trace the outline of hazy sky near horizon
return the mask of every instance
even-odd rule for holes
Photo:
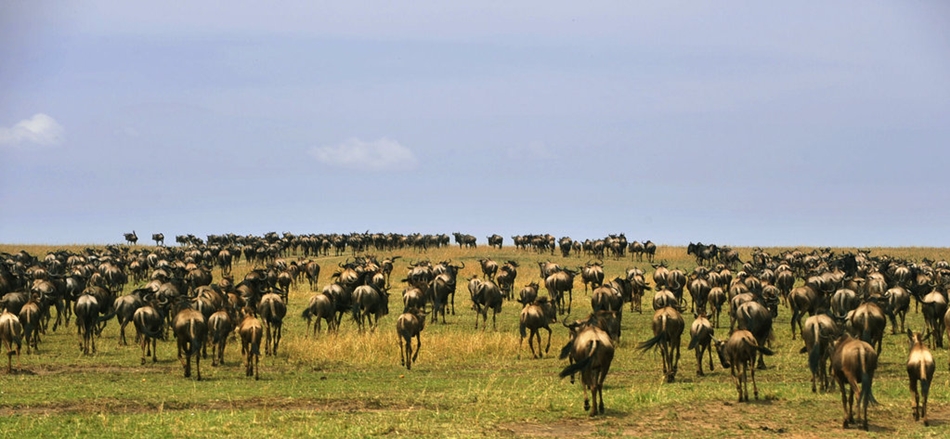
[[[133,229],[145,243],[151,233],[163,232],[171,243],[175,234],[373,232],[473,233],[483,242],[489,234],[546,233],[583,239],[624,232],[628,238],[680,245],[693,241],[733,245],[950,246],[950,3],[939,1],[887,2],[630,1],[554,2],[261,2],[199,0],[180,3],[108,1],[0,2],[0,243],[115,243]]]

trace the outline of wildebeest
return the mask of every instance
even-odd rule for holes
[[[519,293],[519,297],[517,301],[523,305],[523,308],[527,306],[536,300],[538,296],[539,286],[536,282],[531,282],[523,287]]]
[[[496,315],[501,312],[502,306],[502,298],[500,290],[494,282],[487,280],[472,284],[470,281],[470,293],[474,308],[476,312],[475,325],[475,329],[478,329],[478,318],[481,314],[483,323],[483,331],[487,326],[487,314],[489,309],[492,309],[493,331],[496,327]]]
[[[797,325],[800,333],[802,329],[802,320],[807,312],[810,315],[815,315],[820,305],[821,297],[818,290],[808,285],[793,288],[789,294],[788,300],[793,312],[791,319],[791,325],[792,339],[795,340],[795,329]]]
[[[651,240],[644,241],[644,252],[647,256],[648,261],[653,264],[657,247]]]
[[[126,295],[116,298],[114,305],[117,320],[120,326],[119,345],[127,345],[125,330],[128,323],[132,321],[135,311],[146,304],[146,297],[152,294],[152,290],[145,288],[139,288]]]
[[[228,337],[230,336],[234,329],[234,322],[227,310],[222,309],[211,314],[208,320],[209,341],[212,347],[212,366],[224,365],[224,353]]]
[[[947,299],[944,292],[935,288],[919,300],[927,331],[933,337],[932,342],[932,346],[934,349],[943,347],[943,333],[945,329],[943,326],[943,317],[948,311],[948,306]]]
[[[332,297],[323,293],[319,293],[312,296],[307,306],[302,313],[302,318],[307,319],[307,329],[305,335],[310,332],[312,320],[316,320],[313,324],[313,334],[314,338],[321,331],[321,320],[325,320],[328,328],[328,332],[336,330],[335,307]]]
[[[79,334],[80,344],[80,349],[83,354],[96,353],[95,338],[99,318],[100,308],[98,300],[94,295],[88,294],[83,294],[77,300],[74,309]]]
[[[368,321],[372,331],[375,331],[378,325],[378,320],[383,316],[389,313],[388,303],[389,301],[389,295],[387,291],[382,291],[371,285],[362,285],[353,290],[353,302],[352,311],[354,319],[358,322],[359,331],[362,332],[364,328],[364,321]]]
[[[552,331],[548,323],[557,322],[557,313],[552,303],[550,303],[547,297],[541,297],[523,307],[520,314],[519,332],[521,337],[519,341],[519,352],[525,336],[528,336],[529,341],[528,344],[534,358],[539,358],[549,351]],[[542,354],[541,347],[541,337],[539,331],[543,327],[548,333],[547,345]],[[536,337],[539,350],[535,353],[533,342]],[[530,335],[527,334],[530,329]]]
[[[499,272],[496,277],[495,280],[501,290],[503,297],[508,300],[511,300],[513,286],[517,277],[517,269],[519,266],[516,261],[509,260],[503,265],[499,266]]]
[[[164,246],[164,237],[163,233],[155,233],[153,234],[152,235],[152,240],[156,242],[156,246]]]
[[[584,410],[590,410],[590,416],[595,416],[598,412],[603,414],[605,410],[603,399],[603,385],[614,355],[614,346],[608,334],[602,329],[589,321],[587,323],[579,324],[575,322],[571,327],[573,337],[561,351],[559,359],[564,359],[570,357],[572,363],[560,372],[559,376],[563,378],[569,375],[573,376],[576,372],[581,372],[581,379],[584,395]],[[588,396],[588,389],[594,401],[590,403]]]
[[[914,407],[913,414],[915,421],[922,420],[925,426],[930,426],[926,416],[928,396],[935,369],[935,363],[932,355],[930,351],[924,343],[929,335],[922,337],[920,333],[915,333],[908,329],[907,332],[910,344],[910,348],[909,355],[906,367],[909,379],[910,389],[914,397]],[[922,394],[923,403],[919,402]],[[920,384],[920,389],[918,393],[918,381]]]
[[[200,366],[200,354],[202,346],[207,338],[207,323],[203,315],[198,311],[189,307],[191,302],[186,299],[180,299],[172,323],[173,331],[177,341],[178,357],[184,370],[184,377],[189,378],[191,374],[191,359],[195,358],[195,363],[197,380],[201,381]]]
[[[124,233],[124,237],[128,244],[132,245],[136,244],[136,243],[138,239],[136,234],[134,230],[130,233]]]
[[[853,311],[846,316],[848,324],[848,328],[853,335],[861,340],[866,342],[877,348],[876,353],[880,355],[883,341],[883,336],[886,325],[886,318],[883,311],[879,305],[874,301],[870,301],[861,304]]]
[[[659,346],[661,351],[664,377],[667,383],[674,382],[680,356],[680,340],[685,324],[680,312],[675,307],[665,307],[655,311],[652,321],[652,326],[654,337],[638,345],[638,349],[645,350]]]
[[[260,346],[263,336],[264,329],[260,320],[254,315],[253,310],[248,310],[238,325],[237,330],[240,335],[242,342],[242,352],[247,377],[254,376],[255,380],[259,380],[259,368]]]
[[[487,237],[487,241],[489,246],[492,247],[496,247],[500,250],[503,246],[503,237],[497,234],[493,234],[493,235]]]
[[[476,237],[472,235],[467,234],[463,234],[459,232],[454,232],[453,234],[455,241],[461,249],[463,246],[467,247],[476,248]]]
[[[721,287],[712,287],[707,297],[707,302],[712,313],[713,320],[712,321],[715,327],[719,328],[719,319],[722,309],[722,305],[727,301],[727,295]]]
[[[828,390],[831,384],[827,371],[827,363],[831,353],[831,345],[838,336],[839,329],[833,318],[826,314],[817,314],[806,319],[801,335],[805,345],[799,352],[808,354],[808,363],[812,376],[812,393],[817,391],[816,381],[820,381],[820,387],[822,391]]]
[[[709,362],[709,370],[712,371],[714,367],[713,364],[712,349],[714,329],[711,323],[706,317],[704,313],[697,314],[694,320],[690,327],[690,341],[688,345],[688,350],[694,350],[697,362],[697,376],[704,376],[703,367],[703,356],[708,350]]]
[[[773,355],[772,351],[758,343],[755,336],[748,330],[739,329],[734,332],[726,342],[717,341],[716,346],[722,366],[726,368],[731,368],[731,373],[737,388],[739,402],[749,401],[747,372],[751,373],[751,378],[753,385],[753,392],[755,399],[758,399],[758,392],[755,380],[755,369],[753,365],[757,355]],[[741,373],[737,372],[741,366]]]
[[[575,272],[567,269],[563,269],[552,274],[545,279],[545,285],[549,296],[557,307],[560,314],[570,314],[572,302],[572,294]],[[564,293],[568,294],[566,310],[564,304]]]
[[[863,423],[863,429],[868,430],[867,408],[870,402],[876,402],[872,394],[872,384],[878,361],[878,354],[869,343],[852,337],[848,334],[844,334],[836,342],[831,357],[831,367],[841,392],[842,404],[845,416],[843,423],[843,429],[855,422],[853,406],[856,394],[859,409],[862,413]],[[850,394],[846,391],[845,384],[850,385]]]
[[[137,337],[142,349],[142,353],[141,364],[144,365],[148,356],[152,357],[153,362],[157,362],[157,339],[165,339],[165,332],[164,328],[165,318],[162,314],[162,307],[147,304],[136,309],[133,315],[132,321],[136,329]]]
[[[490,259],[479,259],[478,262],[480,263],[482,271],[484,275],[487,280],[493,280],[498,270],[498,263]]]
[[[425,312],[417,308],[411,308],[398,317],[396,323],[396,329],[399,341],[401,365],[406,366],[407,370],[411,370],[412,363],[416,361],[421,347],[421,332],[424,328],[426,319]],[[415,336],[417,344],[414,353],[412,347],[412,338]]]
[[[286,305],[282,297],[275,293],[268,293],[263,296],[257,308],[257,313],[262,321],[266,331],[265,351],[265,355],[272,355],[276,356],[282,333],[282,321],[286,314]]]
[[[41,308],[35,296],[21,308],[18,317],[23,329],[23,333],[27,346],[27,353],[35,352],[38,348],[38,344],[42,327],[41,321]]]
[[[604,280],[604,272],[602,263],[598,262],[594,263],[588,261],[586,265],[580,268],[581,275],[585,293],[588,291],[588,284],[590,284],[590,288],[593,289],[602,285]]]
[[[12,374],[12,356],[16,354],[17,358],[18,368],[20,367],[20,352],[22,345],[21,341],[22,337],[23,329],[19,319],[16,315],[5,309],[0,316],[0,338],[7,353],[8,359],[8,367],[7,372]]]

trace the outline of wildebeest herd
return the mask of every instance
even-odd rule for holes
[[[824,248],[809,253],[793,250],[772,254],[755,248],[744,263],[737,252],[726,247],[691,243],[686,252],[698,262],[690,272],[655,261],[656,246],[651,242],[628,242],[622,234],[582,242],[545,235],[513,236],[515,248],[534,252],[542,259],[559,248],[561,255],[590,258],[585,264],[566,266],[547,260],[538,261],[538,272],[515,294],[519,262],[478,259],[479,274],[460,280],[464,262],[405,260],[401,313],[395,320],[401,364],[409,370],[419,357],[426,320],[445,323],[447,314],[454,315],[457,283],[466,282],[477,329],[486,330],[489,312],[495,330],[495,317],[507,300],[520,303],[519,333],[536,359],[549,352],[553,324],[560,318],[571,337],[559,354],[570,362],[560,373],[561,378],[581,373],[585,405],[591,416],[604,413],[603,385],[620,345],[623,312],[641,313],[645,293],[653,291],[652,337],[638,344],[639,350],[659,349],[663,380],[674,383],[678,370],[683,333],[689,328],[688,350],[695,350],[697,376],[703,376],[704,355],[712,371],[714,349],[722,367],[731,370],[739,402],[749,400],[748,380],[752,381],[752,397],[759,399],[755,370],[766,370],[765,357],[772,355],[773,322],[783,306],[791,313],[792,340],[800,333],[814,392],[840,389],[846,427],[855,421],[855,399],[862,428],[868,429],[867,411],[888,320],[893,334],[906,332],[911,349],[906,368],[914,399],[913,417],[928,425],[926,405],[936,363],[930,349],[943,348],[943,334],[950,325],[946,285],[950,278],[950,265],[945,261],[911,261],[860,251],[840,255]],[[8,354],[8,372],[24,341],[28,352],[35,351],[42,336],[75,319],[81,352],[91,355],[106,323],[114,318],[120,327],[120,343],[126,343],[125,328],[131,322],[142,351],[141,364],[154,357],[158,341],[174,336],[184,375],[201,379],[200,360],[212,349],[212,366],[222,364],[228,338],[239,337],[247,376],[259,377],[259,355],[277,355],[290,289],[305,277],[313,294],[301,314],[318,334],[324,321],[329,332],[337,329],[349,315],[361,331],[375,331],[381,319],[389,313],[391,277],[401,256],[377,257],[369,252],[417,251],[451,245],[448,235],[396,234],[302,235],[268,233],[262,236],[211,235],[205,241],[192,235],[176,236],[177,247],[165,247],[162,234],[154,234],[155,248],[137,247],[135,232],[125,235],[128,244],[76,252],[54,251],[41,258],[24,252],[0,255],[0,337]],[[591,315],[580,319],[570,319],[575,279],[580,277],[591,300]],[[603,260],[608,257],[642,261],[645,255],[654,272],[631,268],[613,277],[605,274]],[[319,289],[320,266],[313,258],[331,254],[349,257],[335,267],[328,284]],[[925,326],[917,333],[903,325],[912,301],[924,318]],[[464,249],[477,246],[476,237],[454,232],[455,244]],[[238,282],[231,276],[232,265],[242,261],[253,267]],[[716,336],[724,306],[729,322],[727,335]],[[491,246],[502,246],[502,236],[494,235],[488,239]],[[544,350],[540,330],[548,331]],[[135,288],[122,295],[130,281]],[[538,295],[542,285],[548,295]]]

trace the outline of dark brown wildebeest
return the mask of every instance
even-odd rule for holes
[[[36,352],[38,348],[38,344],[42,327],[41,320],[41,307],[37,300],[39,298],[34,296],[21,308],[18,317],[23,328],[23,332],[27,347],[27,353]]]
[[[399,345],[401,364],[407,367],[407,370],[411,370],[412,363],[416,361],[421,347],[421,332],[424,328],[426,319],[425,312],[417,308],[410,308],[398,317],[396,323],[396,328],[399,341]],[[415,337],[417,342],[415,352],[413,352],[412,345],[412,338]]]
[[[483,274],[487,280],[493,280],[498,270],[498,263],[490,259],[479,259],[478,262],[480,263]]]
[[[549,302],[547,297],[541,297],[523,307],[520,314],[519,332],[521,337],[519,341],[519,352],[526,336],[530,339],[528,343],[534,358],[540,358],[549,351],[552,331],[548,323],[557,322],[557,314],[553,304]],[[547,345],[542,354],[541,348],[541,337],[539,331],[542,328],[546,329],[548,333]],[[539,350],[535,353],[533,342],[536,337]],[[530,329],[530,335],[527,334]]]
[[[516,261],[508,260],[505,264],[500,266],[499,271],[495,279],[502,293],[503,297],[507,300],[511,300],[512,294],[513,286],[517,277],[517,269],[519,266]]]
[[[678,309],[678,302],[675,296],[672,291],[665,287],[656,290],[658,291],[654,294],[653,303],[653,309],[656,311],[663,308],[668,307],[673,307]]]
[[[153,234],[152,235],[152,240],[156,242],[156,246],[164,246],[164,237],[163,233],[155,233]]]
[[[704,313],[699,313],[695,318],[690,328],[690,341],[688,345],[688,350],[695,350],[697,365],[697,376],[704,376],[703,367],[703,356],[708,350],[709,362],[709,371],[714,369],[712,353],[712,349],[714,330],[712,324],[706,317]]]
[[[264,329],[262,323],[254,314],[253,309],[247,309],[241,321],[238,325],[237,330],[241,337],[242,343],[242,356],[244,356],[244,361],[247,377],[254,376],[255,380],[259,380],[259,368],[260,346],[263,336]]]
[[[212,366],[224,365],[224,355],[227,339],[234,330],[234,322],[227,310],[222,309],[212,313],[208,319],[209,337],[209,341],[212,347]]]
[[[647,256],[648,261],[653,264],[657,247],[651,240],[644,241],[644,252]]]
[[[910,346],[909,356],[906,367],[909,379],[910,389],[914,396],[914,407],[913,414],[915,421],[922,420],[925,426],[929,426],[929,422],[926,415],[929,392],[935,369],[935,363],[932,355],[930,351],[924,343],[929,335],[922,338],[920,333],[915,333],[908,329],[907,332],[909,338]],[[920,384],[920,389],[918,393],[918,381]],[[923,403],[920,402],[922,393]]]
[[[473,307],[476,312],[475,329],[478,329],[478,316],[481,315],[483,323],[483,330],[487,329],[487,314],[489,309],[492,309],[493,331],[496,327],[496,315],[501,312],[503,302],[500,290],[494,282],[486,280],[475,283],[475,287],[470,281],[470,292],[473,303]]]
[[[580,271],[586,294],[587,293],[589,284],[591,289],[594,289],[602,285],[604,280],[604,272],[602,262],[594,262],[588,261],[584,267],[580,267]]]
[[[302,313],[302,318],[307,319],[307,331],[305,335],[310,332],[312,320],[317,320],[313,325],[313,334],[314,338],[321,331],[321,320],[325,320],[328,327],[328,332],[336,330],[335,307],[332,297],[323,293],[319,293],[312,296],[307,306]]]
[[[863,423],[863,430],[868,431],[867,409],[870,402],[876,402],[872,394],[873,377],[877,367],[878,359],[878,354],[869,343],[855,338],[848,334],[844,334],[836,342],[831,357],[831,367],[841,392],[842,405],[845,415],[842,428],[847,428],[849,424],[855,423],[853,406],[856,394],[859,409],[862,413]],[[847,383],[850,387],[850,393],[844,388]]]
[[[945,329],[943,326],[943,318],[948,310],[948,305],[946,297],[942,287],[939,289],[935,288],[919,300],[922,314],[923,314],[927,332],[933,337],[931,343],[933,349],[943,348],[943,333]]]
[[[519,294],[519,298],[517,301],[523,305],[523,308],[535,301],[538,297],[539,286],[538,283],[533,281],[522,288]]]
[[[759,346],[765,347],[772,337],[772,329],[774,316],[765,305],[756,300],[741,304],[736,312],[737,326],[738,329],[744,329],[750,331],[755,338]],[[760,369],[765,369],[764,355],[760,352],[758,362],[756,367]]]
[[[574,278],[577,272],[566,269],[561,270],[552,274],[545,279],[545,283],[548,294],[557,307],[560,314],[570,314],[572,302],[572,293]],[[568,293],[568,297],[566,310],[564,304],[564,292]]]
[[[561,270],[561,267],[556,263],[548,261],[544,262],[538,262],[540,272],[540,276],[542,280],[547,279],[551,275]]]
[[[809,285],[805,285],[792,289],[789,295],[788,300],[793,312],[791,319],[791,325],[792,339],[795,340],[795,329],[797,325],[800,333],[802,329],[802,320],[805,314],[815,315],[819,308],[822,299],[817,290]]]
[[[279,295],[275,293],[268,293],[263,296],[257,308],[257,313],[262,321],[266,331],[265,351],[265,355],[272,355],[276,356],[279,344],[282,334],[282,321],[286,314],[286,305],[284,299]]]
[[[680,356],[680,340],[685,325],[682,316],[676,308],[667,306],[656,311],[652,320],[652,326],[654,337],[638,345],[638,349],[645,351],[659,345],[663,359],[663,371],[666,382],[670,383],[674,382]]]
[[[352,295],[353,299],[352,312],[354,319],[358,322],[359,331],[363,333],[364,327],[364,322],[368,322],[372,332],[378,327],[378,320],[383,316],[389,313],[388,303],[389,301],[389,293],[382,289],[382,291],[371,285],[361,285],[354,290]]]
[[[638,261],[643,261],[644,245],[638,241],[635,240],[628,244],[628,250],[631,255]]]
[[[161,312],[162,307],[155,304],[149,303],[135,310],[132,320],[136,329],[137,339],[141,343],[142,353],[141,364],[145,365],[146,357],[151,356],[154,362],[157,362],[157,339],[165,339],[165,332],[164,328],[165,318]]]
[[[876,353],[879,355],[881,353],[884,331],[886,327],[886,317],[880,306],[876,302],[870,301],[858,306],[855,310],[848,314],[845,318],[848,323],[848,328],[852,335],[872,345],[877,347]]]
[[[83,354],[96,353],[95,339],[95,335],[99,319],[100,308],[98,300],[94,295],[88,294],[82,294],[76,301],[74,311],[79,334],[80,348]]]
[[[605,411],[602,392],[604,382],[614,355],[614,346],[608,333],[589,320],[585,323],[574,323],[570,327],[573,337],[562,349],[559,358],[564,359],[570,357],[571,364],[561,371],[559,375],[562,379],[570,374],[573,378],[575,373],[580,372],[584,395],[584,410],[590,410],[590,416],[596,416],[599,410],[602,415]],[[590,403],[588,396],[588,389],[594,401]]]
[[[190,301],[186,298],[181,298],[176,308],[178,309],[172,321],[172,328],[177,341],[178,357],[184,370],[184,377],[189,378],[191,374],[191,360],[194,356],[197,380],[201,381],[200,366],[200,354],[202,346],[207,338],[207,323],[203,315],[198,311],[189,307]]]
[[[717,286],[710,289],[707,299],[713,319],[712,321],[715,327],[719,328],[719,319],[722,309],[722,305],[727,301],[727,294],[722,288]]]
[[[822,391],[828,390],[831,385],[830,377],[827,372],[827,363],[831,353],[831,345],[838,336],[840,331],[833,318],[826,314],[817,314],[806,319],[804,327],[801,334],[805,344],[799,353],[808,353],[808,363],[812,376],[812,392],[817,392],[816,381],[820,381],[820,387]]]
[[[7,373],[12,373],[12,357],[15,353],[17,357],[18,370],[20,367],[20,351],[22,346],[21,342],[23,329],[18,317],[6,309],[0,315],[0,338],[7,353],[8,359],[8,366]]]
[[[910,293],[904,288],[900,286],[896,286],[885,291],[882,297],[884,298],[886,313],[890,319],[892,328],[892,335],[897,334],[897,318],[900,317],[900,332],[904,332],[906,314],[909,308],[911,297]]]
[[[136,234],[134,230],[130,233],[124,233],[124,237],[128,244],[131,245],[137,244],[136,243],[138,239]]]
[[[716,347],[723,368],[731,368],[731,373],[737,389],[739,402],[749,401],[747,372],[751,374],[751,378],[753,385],[753,392],[755,399],[758,399],[758,392],[755,380],[755,368],[753,364],[757,355],[773,355],[772,351],[758,344],[754,335],[748,330],[739,329],[734,332],[726,342],[716,341]],[[741,366],[741,374],[737,371]]]
[[[493,235],[487,237],[487,240],[489,247],[496,247],[500,250],[503,246],[503,237],[497,234],[493,234]]]

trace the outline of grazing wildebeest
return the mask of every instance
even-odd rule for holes
[[[557,321],[557,314],[553,304],[549,302],[547,297],[541,297],[523,307],[520,314],[519,332],[521,337],[519,341],[519,352],[525,336],[529,337],[528,343],[534,358],[540,358],[549,351],[552,331],[548,324]],[[541,348],[541,337],[539,331],[542,328],[546,329],[548,333],[547,345],[542,354]],[[536,337],[539,350],[535,353],[533,342]],[[528,336],[528,330],[530,330],[530,336]]]
[[[328,332],[336,330],[335,307],[332,297],[323,293],[319,293],[312,296],[307,306],[302,313],[302,318],[307,319],[307,330],[304,335],[309,333],[313,318],[317,321],[313,325],[313,336],[315,337],[321,330],[321,319],[326,321],[328,328]]]
[[[286,305],[282,297],[275,293],[268,293],[263,296],[257,308],[257,313],[260,317],[266,330],[265,355],[272,355],[276,356],[282,333],[282,321],[286,314]]]
[[[914,396],[914,407],[913,414],[915,421],[922,420],[925,426],[930,426],[926,416],[928,396],[935,369],[935,363],[932,354],[928,348],[924,343],[929,335],[922,337],[920,333],[915,333],[908,329],[907,332],[909,338],[910,346],[909,356],[906,367],[909,379],[910,389]],[[918,393],[918,381],[920,384],[920,389]],[[922,393],[923,403],[920,402]]]
[[[208,320],[209,341],[212,347],[212,366],[224,365],[224,352],[226,345],[227,339],[234,330],[234,322],[227,310],[222,309],[211,314]]]
[[[0,337],[8,356],[8,367],[7,372],[12,374],[12,357],[14,354],[17,356],[18,370],[20,366],[20,351],[22,346],[21,341],[23,330],[19,318],[8,310],[4,310],[0,317]]]
[[[570,314],[572,302],[572,294],[575,272],[567,269],[563,269],[552,274],[545,279],[545,283],[548,294],[557,307],[560,314]],[[563,296],[566,291],[568,294],[568,298],[566,310],[565,309]]]
[[[237,330],[241,337],[242,343],[242,356],[244,356],[244,363],[247,377],[254,376],[255,380],[259,380],[259,368],[260,346],[263,336],[264,329],[260,319],[255,316],[253,310],[246,310],[244,316],[238,325]]]
[[[820,381],[820,387],[822,391],[828,390],[831,385],[830,377],[827,372],[827,363],[831,353],[831,345],[838,336],[840,331],[833,318],[826,314],[817,314],[807,318],[801,334],[805,344],[800,353],[808,353],[808,363],[812,376],[812,392],[817,392],[816,381]]]
[[[605,411],[602,392],[604,382],[614,355],[614,346],[608,334],[589,319],[586,323],[575,323],[570,326],[573,337],[562,349],[559,358],[564,359],[570,357],[571,364],[561,371],[559,376],[563,378],[570,375],[580,372],[584,395],[584,410],[590,410],[590,416],[596,416],[599,410],[602,415]],[[590,403],[588,396],[588,389],[594,401]]]
[[[412,363],[416,361],[421,347],[421,332],[424,328],[426,319],[425,312],[415,307],[409,309],[398,317],[396,323],[396,328],[399,342],[401,365],[407,366],[407,370],[411,370]],[[412,338],[416,338],[417,344],[414,354],[412,347]]]
[[[748,330],[739,329],[734,332],[726,342],[716,340],[716,347],[723,368],[731,368],[731,373],[737,389],[739,402],[749,401],[747,372],[750,372],[753,385],[753,392],[755,399],[758,399],[758,392],[755,380],[755,369],[753,365],[757,355],[773,355],[772,351],[758,344],[754,335]],[[741,373],[737,372],[741,366]]]
[[[844,334],[836,342],[831,357],[831,366],[836,380],[841,392],[842,405],[845,415],[842,428],[847,428],[849,424],[855,423],[853,406],[856,393],[859,409],[862,413],[863,423],[863,429],[867,431],[868,427],[867,409],[870,402],[876,402],[872,394],[872,384],[878,361],[878,354],[869,343],[852,337],[848,334]],[[845,384],[850,385],[850,392],[846,391]]]
[[[697,376],[704,376],[703,368],[702,366],[704,353],[708,352],[709,360],[709,371],[714,369],[712,353],[712,347],[714,331],[713,325],[706,317],[704,313],[697,314],[694,320],[690,327],[690,341],[688,345],[688,350],[695,350],[697,365]]]
[[[154,233],[156,234],[152,234],[152,240],[156,242],[156,246],[164,246],[164,235],[161,233]]]
[[[190,301],[184,298],[179,300],[172,324],[173,331],[177,341],[178,357],[184,370],[184,377],[189,378],[191,374],[191,360],[194,356],[197,380],[201,381],[200,366],[200,354],[202,346],[207,338],[207,323],[203,315],[198,311],[189,307]]]
[[[136,234],[134,230],[130,233],[124,233],[124,237],[128,244],[132,245],[136,244],[136,243],[138,239]]]
[[[496,315],[501,312],[503,302],[500,290],[494,282],[486,280],[487,281],[481,281],[473,285],[471,282],[469,287],[474,310],[476,310],[475,329],[478,329],[478,316],[481,315],[483,323],[483,330],[487,329],[487,315],[489,308],[493,311],[492,315],[493,323],[493,331],[496,327]]]
[[[680,312],[675,307],[665,307],[656,311],[652,320],[652,326],[654,337],[638,345],[638,349],[644,350],[660,346],[663,363],[663,371],[666,382],[670,383],[674,382],[680,356],[680,340],[685,324]]]

